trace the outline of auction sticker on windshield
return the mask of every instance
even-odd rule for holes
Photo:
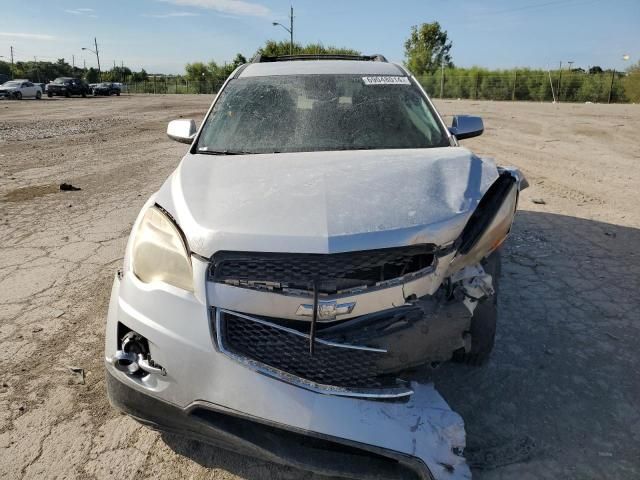
[[[365,77],[362,77],[365,85],[391,85],[395,84],[402,85],[409,85],[410,83],[409,78],[402,76],[369,76]]]

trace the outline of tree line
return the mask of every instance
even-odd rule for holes
[[[353,49],[329,46],[327,47],[320,44],[313,43],[305,45],[294,42],[292,50],[290,42],[284,41],[277,41],[269,40],[260,48],[256,51],[255,55],[276,56],[289,55],[291,50],[294,55],[299,54],[341,54],[358,55],[361,53]],[[247,62],[247,58],[239,52],[231,63],[220,65],[213,61],[207,64],[200,62],[190,63],[185,66],[185,78],[190,81],[203,81],[215,84],[221,84],[238,66]]]
[[[587,102],[600,103],[615,102],[619,103],[640,101],[640,73],[637,66],[626,72],[604,71],[600,73],[590,73],[578,70],[551,71],[535,69],[490,70],[476,67],[470,68],[450,68],[417,76],[418,80],[432,97],[499,100],[551,101],[556,100],[562,102]]]
[[[125,66],[115,66],[114,68],[100,72],[93,67],[86,69],[81,68],[70,64],[61,58],[54,62],[48,61],[21,61],[15,62],[12,70],[12,65],[8,62],[4,61],[0,61],[0,73],[12,78],[24,78],[35,82],[46,83],[60,77],[76,77],[85,79],[89,83],[97,83],[101,81],[112,82],[135,82],[148,80],[149,76],[143,68],[141,71],[136,72]]]

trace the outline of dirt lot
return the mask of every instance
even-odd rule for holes
[[[640,165],[640,106],[522,104],[462,101],[437,102],[443,114],[466,113],[483,115],[486,127],[485,135],[465,143],[479,153],[522,168],[532,184],[524,193],[513,234],[505,248],[497,348],[489,364],[481,369],[446,364],[432,374],[438,389],[466,421],[468,437],[468,456],[478,479],[532,478],[640,478],[640,251]],[[318,478],[310,474],[268,464],[172,437],[160,435],[113,411],[106,402],[102,366],[104,321],[112,277],[118,267],[131,224],[145,200],[175,167],[186,147],[168,140],[164,133],[167,120],[180,117],[201,119],[212,98],[208,96],[121,97],[117,98],[0,102],[0,457],[0,478],[192,478],[206,479]],[[64,181],[82,187],[81,191],[59,192],[58,185]]]

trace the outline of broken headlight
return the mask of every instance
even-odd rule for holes
[[[486,193],[459,238],[458,253],[451,263],[450,271],[454,272],[465,266],[475,264],[494,251],[503,243],[509,234],[516,210],[518,195],[518,189],[515,179],[509,175],[502,175]]]
[[[179,228],[167,214],[156,205],[148,209],[138,227],[136,231],[133,243],[131,264],[134,274],[142,281],[146,283],[161,281],[189,291],[193,291],[193,280],[192,267],[187,245]]]

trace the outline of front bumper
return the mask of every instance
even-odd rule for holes
[[[201,401],[195,402],[186,409],[181,408],[140,392],[107,373],[107,387],[110,403],[118,409],[130,415],[145,425],[160,431],[179,435],[242,454],[331,476],[367,479],[391,478],[416,479],[434,479],[425,463],[416,457],[374,446],[305,430],[284,427],[264,419],[256,419],[239,412]]]
[[[69,91],[65,88],[54,87],[54,88],[49,87],[45,89],[45,93],[49,94],[58,95],[66,95]]]
[[[432,478],[439,479],[468,478],[470,473],[462,454],[465,444],[463,420],[446,403],[431,385],[412,384],[413,395],[406,401],[380,401],[321,394],[272,378],[233,360],[215,347],[205,292],[188,293],[165,285],[145,285],[130,273],[114,280],[107,325],[106,355],[109,395],[115,406],[156,427],[188,434],[217,445],[237,449],[240,444],[244,453],[293,466],[323,473],[352,477],[371,478],[365,463],[377,464],[382,469],[393,468],[386,477]],[[133,377],[115,369],[110,360],[118,348],[118,324],[137,332],[148,340],[151,357],[166,369],[166,376],[156,375]],[[205,279],[206,263],[195,260],[193,273]],[[317,446],[307,451],[299,445],[310,443]],[[376,460],[357,463],[355,459],[369,457]],[[299,435],[313,439],[308,442],[300,442]]]

